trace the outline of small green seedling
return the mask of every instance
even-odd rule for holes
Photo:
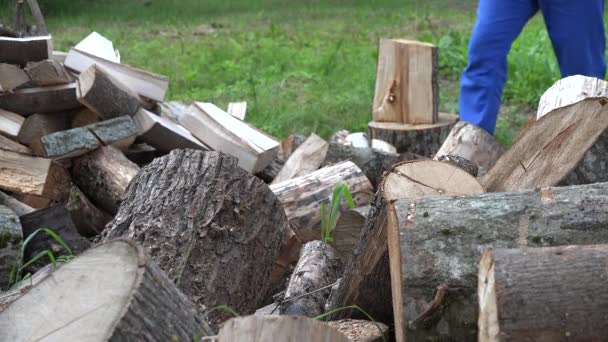
[[[341,201],[344,197],[350,209],[355,208],[355,205],[353,199],[348,187],[344,182],[340,182],[335,187],[333,191],[329,216],[327,219],[325,201],[321,205],[321,227],[322,241],[326,243],[331,243],[335,241],[331,235],[335,228],[338,216],[337,216],[341,206]]]

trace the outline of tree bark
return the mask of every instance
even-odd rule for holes
[[[304,317],[278,316],[246,316],[231,319],[222,326],[218,335],[218,341],[225,342],[239,342],[243,341],[256,342],[260,342],[273,341],[279,339],[285,342],[349,342],[348,338],[337,330],[322,322]]]
[[[39,61],[51,58],[53,49],[51,36],[42,36],[38,37],[14,38],[0,37],[0,63],[6,63],[24,65],[28,62],[32,62]]]
[[[11,273],[14,272],[21,262],[21,251],[23,239],[23,234],[21,225],[18,217],[13,211],[4,205],[0,205],[0,292],[7,290]]]
[[[454,126],[458,120],[457,115],[440,113],[438,122],[434,124],[425,124],[415,125],[385,122],[376,122],[374,121],[369,123],[369,129],[371,138],[385,141],[396,147],[399,153],[409,152],[428,157],[434,156],[440,148]]]
[[[487,249],[481,258],[478,282],[479,314],[479,341],[551,341],[574,340],[599,341],[605,339],[608,334],[606,319],[608,312],[608,297],[604,281],[607,277],[608,245],[597,245],[593,246],[569,246],[538,248],[510,249]]]
[[[441,157],[434,159],[441,162],[445,162],[456,166],[465,171],[474,177],[478,177],[479,172],[479,168],[477,165],[466,159],[457,155],[442,155]]]
[[[311,241],[304,245],[300,254],[300,258],[293,272],[286,290],[285,295],[280,307],[280,314],[304,316],[313,318],[325,312],[325,304],[330,292],[332,284],[336,282],[342,271],[342,264],[336,251],[331,245],[321,241]]]
[[[555,83],[542,95],[540,99],[536,116],[537,120],[555,109],[571,105],[587,98],[608,97],[608,82],[596,78],[579,75],[574,75],[559,80]]]
[[[590,185],[499,193],[453,198],[427,198],[415,200],[397,200],[389,210],[389,248],[391,252],[391,277],[393,281],[393,300],[398,341],[409,340],[453,340],[464,341],[475,340],[477,336],[477,276],[479,259],[483,250],[488,247],[510,248],[604,243],[608,241],[608,183]]]
[[[271,189],[282,203],[292,228],[299,239],[303,242],[321,239],[321,205],[324,201],[327,204],[331,203],[332,194],[335,186],[343,181],[349,188],[356,206],[368,205],[373,193],[372,185],[359,168],[351,162],[344,162],[333,166],[318,170],[306,176],[296,178],[277,184],[271,185]]]
[[[313,133],[291,154],[271,184],[276,184],[290,179],[307,175],[319,169],[325,159],[328,149],[328,143],[317,135]]]
[[[238,167],[236,159],[220,153],[189,150],[174,150],[169,155],[156,159],[140,171],[131,183],[127,196],[114,220],[109,223],[103,235],[105,240],[121,236],[129,236],[137,241],[150,252],[151,256],[186,295],[202,308],[210,309],[218,305],[227,305],[241,314],[253,313],[264,302],[267,291],[271,285],[268,280],[274,262],[278,257],[282,239],[287,228],[287,219],[279,201],[263,182]],[[214,329],[227,317],[225,313],[214,311],[207,314]]]
[[[0,313],[0,329],[7,340],[41,340],[47,338],[62,340],[87,340],[93,336],[103,340],[118,341],[169,341],[174,340],[187,341],[192,340],[203,332],[203,319],[197,314],[194,306],[144,253],[143,249],[131,241],[117,240],[93,248],[53,272],[52,276],[45,279]]]
[[[105,226],[112,218],[111,216],[95,207],[76,185],[71,185],[70,194],[66,207],[70,213],[72,219],[80,235],[87,237],[92,237],[101,233],[105,227]]]
[[[325,322],[330,326],[333,327],[345,335],[351,342],[382,342],[386,340],[383,337],[388,338],[389,327],[387,325],[377,322],[349,319],[344,319],[342,320]]]

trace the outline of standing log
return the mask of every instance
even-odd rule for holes
[[[76,109],[82,106],[78,101],[76,95],[76,83],[53,86],[19,89],[9,93],[0,95],[0,108],[14,112],[24,116],[28,116],[35,113],[54,113]]]
[[[376,122],[393,122],[409,124],[434,124],[439,120],[438,115],[439,93],[438,88],[438,48],[431,44],[416,41],[385,39],[381,39],[379,45],[379,51],[376,84],[373,105],[373,117]]]
[[[433,340],[450,339],[462,341],[476,340],[477,334],[477,279],[479,258],[486,247],[498,247],[505,248],[608,243],[608,183],[589,185],[489,194],[456,198],[427,198],[415,200],[399,200],[389,207],[389,244],[397,340]]]
[[[139,171],[139,167],[127,159],[121,151],[111,146],[104,146],[91,153],[80,157],[74,161],[73,175],[74,181],[77,185],[92,201],[98,207],[112,214],[117,213],[120,204],[125,197],[128,185],[131,180]]]
[[[367,216],[371,209],[369,205],[348,210],[341,213],[337,221],[333,234],[334,238],[334,242],[333,244],[336,249],[341,260],[346,263],[352,254],[355,247],[358,241]]]
[[[188,105],[182,102],[178,101],[172,101],[168,102],[158,102],[155,111],[155,113],[161,117],[169,120],[175,123],[179,123],[179,117],[187,114],[188,110]]]
[[[50,59],[39,62],[28,63],[25,69],[24,69],[31,80],[31,84],[39,87],[57,85],[68,84],[74,81],[73,77],[66,71],[62,63]]]
[[[51,36],[43,36],[20,38],[0,37],[0,63],[6,63],[24,65],[28,62],[33,62],[48,59],[52,56],[53,45]]]
[[[371,138],[385,141],[396,147],[399,153],[409,152],[428,157],[434,156],[441,146],[458,120],[458,116],[451,114],[440,113],[438,122],[434,124],[422,124],[416,125],[386,122],[370,122],[368,126]]]
[[[294,178],[307,175],[317,170],[321,165],[325,159],[328,149],[328,143],[323,139],[313,133],[291,154],[272,183],[275,184]]]
[[[331,290],[331,285],[335,283],[339,277],[342,271],[342,263],[335,249],[330,245],[321,241],[312,241],[305,244],[301,251],[299,260],[292,274],[286,289],[285,296],[280,306],[280,314],[289,315],[304,316],[313,318],[325,312],[325,304]]]
[[[505,151],[504,147],[497,142],[495,138],[484,130],[472,124],[460,120],[453,128],[443,144],[435,156],[436,161],[440,157],[446,155],[455,155],[466,159],[472,162],[478,167],[482,169],[483,174],[492,167]]]
[[[1,109],[0,110],[0,133],[16,141],[17,136],[18,136],[25,119],[21,116],[15,113]]]
[[[283,205],[291,226],[299,240],[305,242],[319,239],[321,235],[321,202],[330,203],[334,187],[341,182],[345,182],[352,195],[356,206],[368,205],[373,193],[373,186],[358,167],[351,162],[344,162],[334,166],[321,169],[306,176],[296,178],[274,185],[270,187]],[[347,208],[345,202],[343,208]]]
[[[31,81],[26,72],[17,65],[8,64],[4,63],[0,63],[0,92],[10,92],[17,88],[26,84]]]
[[[142,248],[127,240],[118,240],[95,247],[58,269],[0,313],[0,330],[6,340],[14,341],[52,339],[82,341],[86,340],[137,341],[190,341],[203,330],[203,319],[197,314],[194,306],[144,253]]]
[[[239,342],[243,341],[256,342],[261,342],[274,341],[278,339],[284,342],[349,342],[348,338],[337,330],[322,322],[305,317],[287,316],[248,316],[231,319],[224,324],[220,330],[218,336],[218,341],[223,342]]]
[[[65,206],[70,213],[72,219],[80,235],[87,237],[95,236],[101,233],[105,227],[105,226],[112,218],[111,216],[95,207],[81,191],[77,186],[72,185],[70,191],[69,199]]]
[[[168,155],[157,159],[142,169],[132,181],[127,196],[114,220],[109,223],[104,234],[104,240],[122,236],[129,236],[142,244],[179,288],[197,304],[207,309],[223,304],[242,314],[253,313],[266,299],[266,294],[270,285],[267,279],[279,252],[283,236],[287,228],[287,219],[279,201],[263,182],[238,167],[236,159],[216,152],[206,152],[191,150],[174,150]],[[227,317],[225,313],[214,311],[207,314],[214,329]]]
[[[96,113],[85,107],[84,107],[76,113],[73,117],[71,123],[71,128],[76,128],[90,125],[99,122],[100,120],[99,116]]]
[[[48,264],[35,273],[30,277],[14,285],[8,290],[0,293],[0,312],[7,308],[12,303],[23,296],[26,293],[35,286],[52,274],[55,268],[52,264]],[[61,264],[57,264],[57,268],[61,266]]]
[[[608,98],[588,98],[569,106],[558,108],[539,120],[522,135],[515,143],[497,162],[482,179],[482,183],[487,190],[493,192],[535,188],[539,187],[570,184],[581,184],[608,181],[608,163],[604,163],[608,147]]]
[[[399,199],[406,198],[412,199],[441,196],[460,196],[468,194],[479,194],[484,192],[483,188],[475,178],[459,168],[450,164],[429,160],[397,163],[386,176],[379,187],[378,191],[361,232],[360,238],[342,276],[339,288],[333,293],[329,301],[329,308],[333,309],[350,305],[357,305],[367,312],[377,320],[387,323],[393,322],[392,288],[389,263],[389,255],[391,248],[388,242],[389,230],[388,222],[391,203]],[[346,317],[350,312],[340,312],[335,317]]]
[[[579,75],[574,75],[559,80],[555,83],[542,95],[538,105],[537,116],[537,120],[557,108],[564,107],[578,102],[587,98],[602,97],[608,97],[608,82],[597,78],[590,77]]]
[[[21,253],[23,238],[23,234],[21,225],[17,216],[13,211],[4,205],[0,205],[0,292],[5,291],[10,284],[9,282],[12,273],[16,271],[21,262]]]
[[[352,342],[382,342],[387,340],[385,338],[390,330],[387,325],[377,322],[349,319],[344,319],[342,320],[325,322],[330,326],[333,327],[342,333]]]
[[[182,149],[187,148],[205,150],[209,150],[209,148],[196,138],[186,129],[178,124],[167,119],[156,115],[142,108],[140,108],[134,118],[135,123],[137,126],[138,135],[140,140],[144,141],[164,153],[168,153],[173,150],[180,148]]]
[[[605,321],[608,314],[608,296],[605,285],[605,280],[608,275],[605,265],[608,261],[608,245],[597,245],[593,246],[572,246],[514,249],[487,249],[481,259],[479,267],[478,287],[479,307],[479,341],[545,341],[576,340],[599,341],[605,339],[608,334],[608,326]]]

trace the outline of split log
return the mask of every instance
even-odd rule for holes
[[[474,177],[478,177],[479,172],[479,168],[477,165],[466,159],[457,155],[444,155],[436,159],[437,161],[449,163],[460,168],[468,173]]]
[[[128,185],[131,180],[139,171],[139,167],[127,159],[121,151],[111,146],[105,146],[74,160],[73,177],[76,184],[95,205],[111,214],[115,214],[118,210],[120,204],[125,197]]]
[[[72,220],[81,236],[92,237],[101,233],[105,227],[105,226],[112,218],[111,216],[95,207],[76,185],[72,185],[70,191],[69,199],[65,206],[71,216]]]
[[[141,167],[146,165],[153,161],[157,157],[161,156],[163,155],[153,147],[145,143],[137,143],[128,147],[123,153],[128,159],[136,164]]]
[[[608,237],[608,182],[599,184],[490,194],[452,198],[427,198],[415,200],[398,200],[389,208],[389,244],[397,341],[410,340],[437,340],[448,339],[462,341],[476,340],[477,334],[477,277],[479,260],[484,249],[488,247],[511,248],[607,243]]]
[[[82,73],[93,65],[97,65],[119,82],[141,96],[157,101],[163,101],[167,91],[169,82],[167,77],[155,74],[131,67],[127,65],[113,62],[76,49],[73,49],[69,51],[64,63],[66,67],[78,73]]]
[[[28,116],[35,113],[53,113],[71,110],[80,108],[81,105],[76,96],[76,83],[62,85],[22,89],[16,90],[12,93],[0,95],[0,108],[14,112],[24,116]]]
[[[228,104],[227,113],[239,119],[240,120],[245,120],[246,113],[247,107],[247,102],[241,101],[243,102],[231,102]]]
[[[122,236],[128,236],[141,243],[179,288],[198,305],[209,309],[221,304],[226,305],[242,314],[253,313],[265,300],[270,285],[268,279],[274,262],[278,256],[283,236],[287,228],[287,219],[279,201],[263,182],[238,167],[236,159],[220,153],[189,150],[174,150],[169,155],[156,159],[140,171],[129,186],[128,194],[114,220],[109,223],[104,234],[104,240]],[[227,318],[226,314],[213,309],[207,316],[214,329]]]
[[[274,179],[272,184],[275,184],[294,178],[307,175],[319,169],[325,159],[329,145],[325,140],[313,133],[294,151],[286,161],[279,173]]]
[[[130,146],[134,141],[138,132],[137,127],[133,119],[126,115],[102,121],[86,126],[97,138],[104,146],[112,146],[123,150]]]
[[[386,122],[378,122],[374,121],[369,123],[370,138],[375,139],[383,140],[396,147],[399,153],[409,152],[428,157],[434,156],[441,146],[458,120],[457,115],[441,113],[440,112],[438,122],[434,124],[422,124],[416,125]]]
[[[17,216],[21,216],[35,211],[35,209],[21,202],[5,193],[0,190],[0,205],[7,207],[17,214]]]
[[[71,123],[71,128],[76,128],[90,125],[99,122],[100,120],[99,116],[91,110],[85,107],[84,107],[76,113],[73,117]]]
[[[303,135],[291,134],[281,142],[280,151],[279,155],[283,160],[287,160],[291,155],[307,138]]]
[[[280,336],[280,340],[286,342],[349,342],[348,338],[337,330],[322,322],[305,317],[283,316],[248,316],[230,319],[221,328],[218,335],[218,341],[225,342],[239,342],[243,341],[256,342],[276,341]]]
[[[346,263],[352,254],[355,247],[360,237],[361,231],[365,223],[366,218],[371,209],[372,208],[368,205],[348,210],[341,213],[337,221],[333,234],[334,240],[333,244],[341,260]]]
[[[10,92],[17,88],[26,84],[31,81],[26,72],[17,65],[10,64],[0,63],[0,92]]]
[[[6,150],[0,150],[0,168],[4,171],[0,173],[0,189],[25,194],[30,194],[40,196],[57,201],[62,201],[68,199],[70,179],[64,168],[51,160]]]
[[[35,33],[38,35],[48,35],[48,31],[46,27],[45,21],[39,6],[37,0],[27,0],[32,16],[33,17],[36,24],[36,28]]]
[[[34,114],[28,117],[24,120],[18,135],[18,140],[19,142],[28,146],[38,155],[44,156],[44,151],[40,139],[44,136],[53,133],[69,129],[70,121],[70,113],[55,113],[53,114]]]
[[[64,64],[65,60],[67,56],[67,52],[59,51],[53,51],[52,54],[51,59],[62,64]]]
[[[104,119],[108,119],[125,115],[134,116],[143,103],[137,94],[112,76],[104,69],[96,65],[92,66],[80,74],[78,78],[77,98],[81,103]]]
[[[0,149],[3,149],[16,152],[27,154],[33,154],[33,153],[29,148],[14,141],[2,135],[0,135]]]
[[[570,106],[559,108],[546,115],[526,131],[486,174],[482,179],[482,183],[487,190],[493,192],[521,189],[529,189],[546,186],[581,184],[608,181],[608,164],[603,162],[608,146],[608,98],[588,98]]]
[[[53,49],[51,36],[43,36],[20,38],[0,37],[0,63],[6,63],[24,65],[28,62],[33,62],[48,59],[52,56],[52,51]]]
[[[300,316],[304,316],[313,318],[325,312],[325,304],[331,290],[331,286],[338,280],[342,271],[342,263],[335,249],[330,245],[321,241],[312,241],[305,244],[302,249],[300,254],[300,258],[292,274],[286,289],[284,298],[280,306],[280,314]]]
[[[18,268],[21,263],[21,253],[23,238],[22,228],[18,217],[13,211],[4,205],[0,205],[0,292],[5,291],[10,284],[9,281],[13,272]]]
[[[541,97],[539,103],[536,117],[538,119],[557,108],[564,107],[578,102],[587,98],[602,97],[608,97],[608,82],[597,78],[590,77],[579,75],[574,75],[559,80],[550,87]]]
[[[438,80],[438,50],[436,46],[426,43],[414,41],[391,39],[380,39],[376,83],[373,105],[373,117],[376,122],[393,122],[407,124],[435,124],[439,121],[438,112],[439,95]]]
[[[26,340],[40,340],[50,337],[59,340],[86,340],[92,337],[111,340],[150,341],[190,340],[203,329],[203,321],[192,304],[145,254],[142,248],[127,240],[118,240],[95,247],[54,271],[52,276],[45,279],[0,313],[0,329],[7,340],[15,341]],[[90,289],[96,289],[93,296]]]
[[[368,205],[373,194],[373,187],[360,169],[351,162],[344,162],[334,166],[323,168],[305,176],[296,178],[270,186],[270,188],[280,200],[289,220],[290,225],[298,238],[303,242],[318,240],[321,235],[321,203],[331,203],[332,194],[335,186],[341,182],[345,183],[349,189],[357,206]],[[344,203],[343,209],[347,208]]]
[[[270,163],[273,157],[277,154],[279,143],[273,138],[258,130],[247,123],[237,119],[210,103],[195,102],[186,114],[178,118],[180,124],[188,129],[197,138],[212,149],[221,152],[234,156],[239,160],[239,166],[253,174],[260,172]]]
[[[147,143],[163,153],[168,153],[172,150],[190,148],[190,149],[209,150],[209,148],[191,134],[188,130],[176,123],[162,117],[160,117],[142,108],[140,108],[134,118],[138,133],[139,139]]]
[[[420,160],[400,163],[395,165],[381,183],[371,208],[368,214],[352,256],[346,266],[338,290],[334,291],[328,302],[329,308],[333,309],[350,305],[357,305],[367,312],[377,320],[387,323],[393,322],[392,288],[389,264],[389,256],[391,245],[387,243],[390,229],[387,223],[389,219],[388,211],[391,203],[399,199],[408,198],[412,199],[441,196],[459,196],[469,194],[480,194],[484,192],[482,187],[475,178],[459,168],[450,164],[429,160]],[[349,311],[343,311],[333,317],[340,318],[348,316]]]
[[[608,326],[605,321],[608,314],[608,297],[604,281],[607,277],[608,245],[596,245],[594,246],[572,246],[514,249],[487,249],[481,259],[479,266],[478,288],[479,306],[479,341],[519,341],[604,340],[608,335]]]
[[[351,342],[383,342],[387,338],[389,330],[388,326],[382,323],[369,321],[350,319],[344,319],[342,320],[325,322],[330,326],[336,329],[346,336]]]
[[[40,87],[67,84],[74,82],[73,77],[67,72],[62,64],[52,59],[41,61],[28,63],[25,69],[25,73],[30,77],[32,85]]]
[[[452,155],[464,158],[474,163],[477,167],[481,168],[483,173],[490,169],[505,152],[504,147],[497,142],[495,138],[484,130],[472,124],[460,120],[453,128],[443,144],[435,156],[436,161],[440,157],[446,155]]]
[[[156,107],[155,113],[161,117],[169,120],[175,123],[179,123],[179,117],[188,113],[188,105],[182,102],[178,101],[171,101],[169,102],[158,102]]]
[[[14,140],[18,137],[20,131],[25,119],[21,116],[15,113],[1,109],[0,110],[0,133]]]

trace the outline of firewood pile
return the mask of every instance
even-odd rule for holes
[[[576,339],[601,340],[608,337],[606,287],[608,252],[608,123],[608,82],[577,75],[558,81],[540,100],[538,120],[526,127],[507,152],[484,130],[438,111],[437,48],[427,43],[381,39],[375,98],[368,134],[339,131],[327,141],[316,135],[291,135],[282,142],[245,122],[246,102],[232,102],[226,111],[211,103],[166,101],[169,79],[122,63],[111,41],[94,32],[66,53],[54,51],[41,14],[30,28],[22,20],[23,1],[18,1],[15,29],[3,27],[0,47],[0,291],[0,341],[58,340],[245,341],[436,341],[561,340]],[[35,13],[35,0],[27,3]]]

